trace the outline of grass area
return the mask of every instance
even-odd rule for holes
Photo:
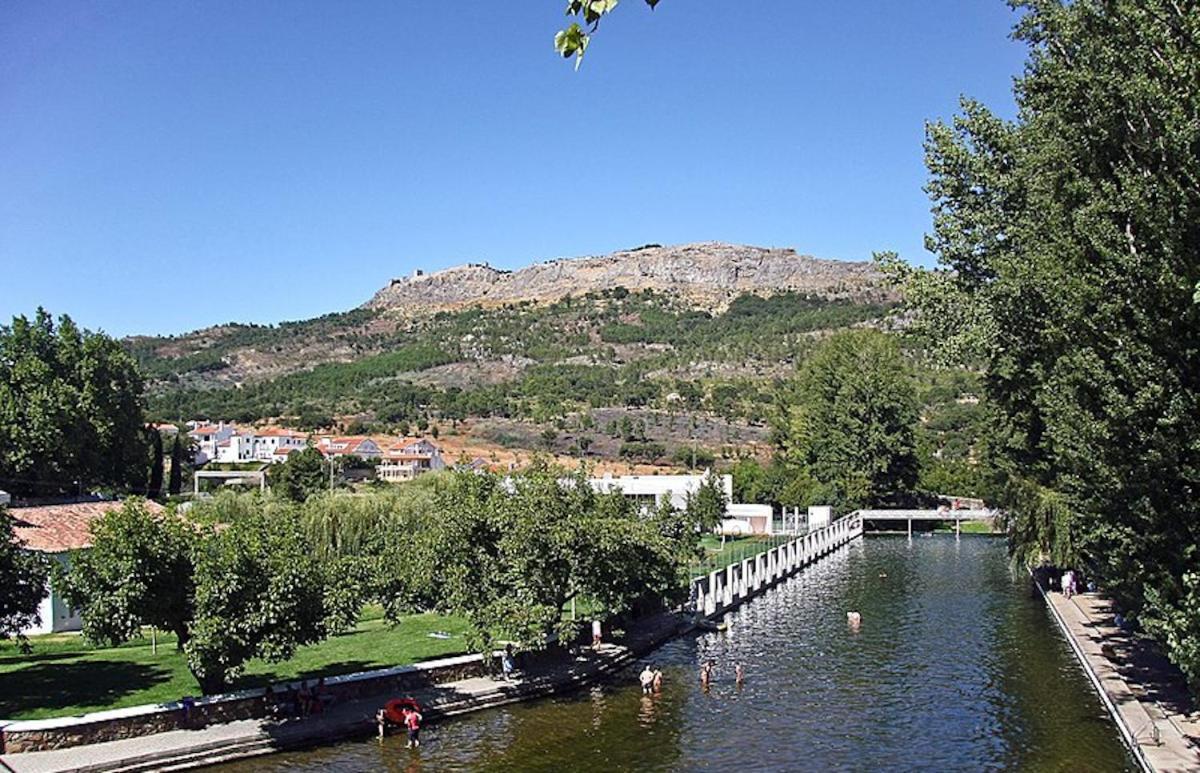
[[[74,715],[93,711],[176,700],[185,695],[199,695],[199,688],[187,668],[184,656],[175,650],[175,636],[159,633],[157,653],[153,652],[149,636],[115,648],[94,648],[72,633],[31,637],[32,652],[24,656],[12,642],[0,642],[0,719],[32,719]],[[293,659],[280,663],[251,662],[245,674],[233,683],[234,690],[299,678],[309,679],[404,664],[464,652],[466,624],[462,620],[429,614],[406,617],[395,627],[385,621],[379,608],[368,608],[354,630],[298,650]],[[447,640],[428,636],[434,631],[451,634]]]
[[[990,522],[978,521],[962,521],[960,525],[962,534],[999,534],[1000,532],[994,528]],[[939,522],[933,531],[939,533],[955,533],[955,528],[953,522]]]
[[[692,578],[706,575],[712,571],[719,570],[794,539],[793,536],[784,535],[726,538],[723,549],[720,536],[706,535],[700,540],[705,556],[691,567]]]

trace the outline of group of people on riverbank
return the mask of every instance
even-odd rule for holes
[[[325,680],[322,676],[310,687],[308,681],[301,681],[298,688],[295,684],[289,685],[284,692],[276,692],[269,684],[265,690],[263,697],[264,715],[272,718],[293,717],[307,717],[322,714],[335,700],[325,685]]]

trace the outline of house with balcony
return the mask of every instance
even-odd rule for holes
[[[376,479],[388,482],[403,482],[411,480],[424,473],[444,469],[445,464],[438,446],[423,438],[405,438],[388,448],[376,470]]]
[[[354,456],[364,459],[381,459],[383,455],[382,449],[372,438],[364,436],[352,436],[350,437],[323,437],[319,439],[316,446],[320,452],[328,458],[334,458],[348,456]]]

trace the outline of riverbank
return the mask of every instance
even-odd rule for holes
[[[280,722],[265,718],[262,691],[199,699],[189,715],[180,705],[149,706],[94,715],[8,724],[1,729],[7,754],[0,762],[16,773],[37,773],[62,770],[127,771],[188,768],[347,738],[373,731],[373,715],[384,699],[410,694],[428,707],[429,717],[448,716],[578,688],[626,666],[665,641],[694,628],[694,622],[676,613],[661,613],[632,623],[618,645],[611,644],[576,654],[537,654],[521,681],[499,683],[483,675],[489,670],[479,655],[394,669],[332,678],[325,684],[337,707],[318,717]],[[691,593],[698,616],[711,618],[736,608],[862,535],[862,521],[851,516],[691,582]]]
[[[1146,770],[1170,773],[1200,770],[1200,709],[1188,694],[1178,671],[1147,641],[1117,627],[1111,603],[1096,593],[1081,593],[1068,600],[1062,593],[1044,590],[1039,583],[1039,588],[1076,656],[1109,710],[1138,761]]]
[[[192,768],[375,734],[374,716],[384,699],[378,696],[336,704],[321,715],[300,719],[272,720],[264,718],[241,719],[190,730],[180,730],[75,747],[0,756],[0,765],[15,773],[56,773],[70,771],[109,773]],[[604,644],[596,650],[586,649],[572,655],[541,659],[509,682],[488,677],[472,677],[405,692],[422,703],[427,721],[570,690],[622,669],[663,642],[688,630],[691,624],[680,615],[664,614],[644,619],[629,628],[621,644]]]

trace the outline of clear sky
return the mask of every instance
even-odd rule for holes
[[[1011,80],[1020,70],[1025,50],[1008,38],[1015,17],[1002,0],[663,0],[653,13],[638,0],[626,0],[601,27],[579,72],[552,51],[552,34],[564,23],[563,0],[329,2],[88,0],[84,2],[15,2],[0,4],[0,320],[43,306],[114,334],[179,332],[224,321],[275,322],[355,307],[393,276],[478,260],[509,269],[552,257],[598,254],[642,244],[716,240],[793,248],[816,256],[853,260],[887,248],[927,265],[922,239],[930,224],[921,146],[925,119],[951,116],[962,93],[1012,115]]]

